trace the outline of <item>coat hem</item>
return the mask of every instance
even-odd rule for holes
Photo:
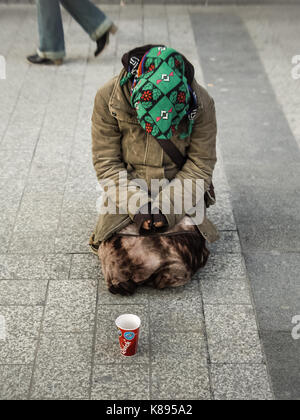
[[[124,227],[133,222],[132,221],[129,216],[127,219],[126,219],[118,225],[113,229],[107,233],[102,237],[99,235],[95,235],[95,239],[96,243],[100,243],[107,240],[114,234],[120,230]]]

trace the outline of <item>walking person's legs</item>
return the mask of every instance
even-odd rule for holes
[[[37,0],[37,11],[39,35],[39,47],[36,55],[27,57],[29,61],[35,64],[61,64],[62,60],[65,55],[65,47],[63,26],[59,0]]]
[[[81,26],[88,33],[92,40],[96,41],[108,31],[112,27],[113,23],[104,13],[89,0],[60,0],[60,3]]]
[[[81,26],[97,44],[97,48],[94,56],[98,56],[104,49],[108,43],[110,33],[115,33],[117,29],[111,20],[98,8],[89,0],[37,0],[37,5],[38,23],[40,43],[37,54],[27,57],[30,62],[34,64],[61,64],[62,60],[65,55],[65,47],[63,27],[60,5],[61,4]]]
[[[65,55],[65,47],[63,26],[61,12],[59,2],[58,0],[37,0],[37,4],[38,22],[40,45],[37,53],[42,57],[54,60],[63,58]]]
[[[89,0],[60,0],[60,2],[63,6],[71,15],[82,27],[89,35],[93,41],[97,41],[97,49],[95,53],[95,56],[99,55],[103,50],[108,43],[109,39],[109,32],[115,33],[116,28],[111,20],[97,7]]]

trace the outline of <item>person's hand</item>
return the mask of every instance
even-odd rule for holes
[[[151,219],[144,221],[142,225],[142,228],[145,230],[150,230],[151,228]]]
[[[153,225],[155,229],[160,229],[164,228],[168,226],[168,222],[165,216],[159,210],[159,213],[157,213],[153,214]]]
[[[134,218],[134,222],[137,226],[140,233],[154,231],[164,228],[168,228],[168,222],[166,218],[161,212],[160,210],[156,210],[155,214],[151,214],[151,209],[149,204],[148,204],[139,210],[141,211],[135,215]],[[145,210],[148,210],[148,213],[145,213]]]
[[[160,228],[166,225],[163,221],[158,221],[160,222],[154,222],[154,226],[157,228]]]
[[[109,288],[110,293],[115,294],[119,294],[124,296],[128,296],[133,295],[136,290],[137,286],[138,285],[131,280],[126,281],[128,282],[122,282],[117,285],[111,285]]]
[[[147,204],[140,208],[139,212],[135,215],[133,220],[137,227],[140,233],[144,231],[150,231],[152,227],[152,226],[151,203],[147,203]]]

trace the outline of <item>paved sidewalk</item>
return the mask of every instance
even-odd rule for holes
[[[119,32],[101,58],[93,60],[93,45],[75,22],[65,16],[68,59],[65,65],[58,68],[29,66],[23,57],[34,49],[36,36],[35,9],[30,6],[0,6],[0,53],[7,58],[7,81],[0,80],[0,164],[0,313],[6,320],[7,340],[0,340],[0,396],[4,399],[181,399],[272,399],[273,395],[262,349],[249,282],[231,202],[231,189],[226,178],[221,153],[215,177],[219,204],[209,213],[222,232],[222,239],[212,247],[212,256],[208,265],[188,286],[176,290],[158,291],[142,288],[133,298],[116,297],[107,292],[96,257],[90,254],[87,245],[89,235],[96,222],[97,184],[91,162],[90,120],[95,93],[100,86],[120,70],[122,53],[138,44],[161,42],[172,46],[183,52],[196,66],[198,80],[205,85],[197,47],[192,24],[193,7],[169,6],[116,6],[104,7],[119,27]],[[119,354],[114,318],[127,311],[139,314],[143,324],[139,353],[135,358],[124,359]],[[220,115],[226,109],[219,107]]]
[[[300,131],[299,116],[300,79],[291,76],[297,74],[295,58],[299,57],[300,10],[299,6],[225,8],[219,7],[194,9],[192,17],[198,49],[207,79],[213,87],[209,89],[218,103],[220,142],[231,192],[235,218],[253,294],[259,325],[259,332],[267,358],[267,362],[276,399],[300,400],[300,340],[291,335],[295,325],[291,321],[300,315],[300,289],[299,285],[300,265],[300,199],[299,190],[300,166],[299,135]]]

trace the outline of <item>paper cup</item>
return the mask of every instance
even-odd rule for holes
[[[115,322],[119,330],[119,341],[122,355],[127,356],[132,356],[136,354],[138,346],[139,330],[141,324],[141,320],[137,315],[131,314],[123,314],[118,317]]]

